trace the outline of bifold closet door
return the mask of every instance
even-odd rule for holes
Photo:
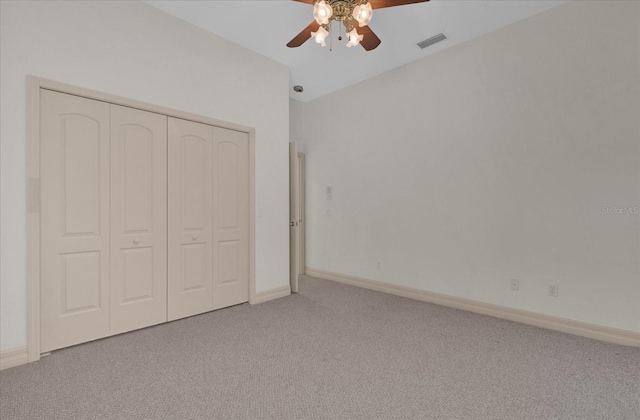
[[[41,351],[45,352],[166,321],[166,237],[167,117],[134,109],[41,89]]]
[[[214,161],[213,192],[214,199],[213,220],[214,233],[213,252],[214,267],[218,270],[214,273],[213,292],[213,310],[238,304],[248,301],[249,288],[249,137],[247,133],[212,126],[214,143]]]
[[[249,255],[249,163],[248,134],[169,117],[169,150],[168,157],[169,167],[168,202],[169,227],[168,238],[168,319],[172,320],[248,301]]]
[[[42,89],[40,97],[41,227],[41,324],[41,353],[107,336],[109,332],[109,242],[110,238],[109,221],[110,184],[109,175],[109,105],[105,103]]]
[[[111,274],[110,291],[111,313],[110,334],[116,334],[165,322],[167,318],[167,275],[166,271],[167,237],[167,116],[121,106],[111,105]]]
[[[212,250],[213,234],[212,204],[213,144],[212,131],[210,126],[169,117],[168,126],[168,169],[169,173],[168,196],[168,213],[169,217],[168,238],[168,321],[212,310],[213,300]]]

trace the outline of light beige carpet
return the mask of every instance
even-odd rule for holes
[[[614,345],[311,278],[303,278],[299,294],[256,306],[242,305],[54,352],[39,362],[0,372],[0,419],[397,419],[640,419],[640,349]]]

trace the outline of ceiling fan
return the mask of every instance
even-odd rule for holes
[[[379,38],[368,26],[372,16],[372,10],[377,9],[426,2],[430,0],[299,0],[293,0],[302,3],[313,4],[315,20],[304,29],[286,45],[291,48],[299,47],[309,39],[313,37],[316,42],[324,46],[326,38],[329,34],[331,21],[335,20],[342,23],[345,27],[348,38],[347,48],[361,44],[366,51],[374,50],[381,42]]]

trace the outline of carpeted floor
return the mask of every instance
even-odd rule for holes
[[[312,278],[301,279],[300,294],[255,306],[242,305],[54,352],[40,361],[0,372],[0,419],[396,419],[640,419],[640,349],[609,344]]]

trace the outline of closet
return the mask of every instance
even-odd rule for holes
[[[249,289],[249,138],[247,133],[175,118],[160,114],[49,90],[40,89],[40,351],[45,352],[248,301]]]

